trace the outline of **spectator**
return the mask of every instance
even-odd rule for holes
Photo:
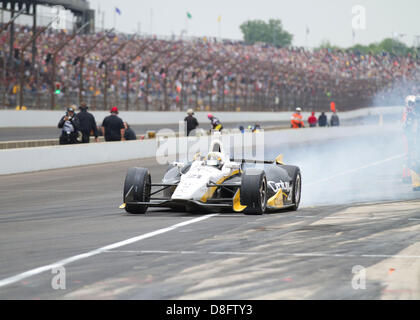
[[[304,119],[303,118],[301,114],[302,109],[299,106],[297,109],[296,107],[296,112],[292,115],[291,120],[291,128],[295,128],[293,129],[300,128],[304,128],[304,123],[302,119]]]
[[[165,110],[169,110],[172,102],[175,109],[182,108],[184,103],[200,105],[199,101],[209,94],[215,105],[233,100],[238,107],[259,102],[252,97],[269,97],[272,90],[291,93],[281,98],[276,96],[275,104],[291,105],[324,100],[332,92],[341,98],[345,106],[366,105],[374,99],[378,104],[394,104],[419,89],[420,58],[412,53],[398,55],[385,53],[363,53],[353,50],[327,49],[311,50],[289,47],[275,47],[271,45],[256,43],[251,45],[238,41],[210,41],[197,38],[185,40],[147,39],[133,40],[110,61],[109,92],[114,96],[120,94],[118,89],[126,86],[127,78],[120,74],[127,66],[117,66],[126,58],[136,54],[140,46],[146,45],[149,49],[131,63],[132,73],[128,94],[145,103],[158,105],[161,101]],[[15,56],[5,70],[0,62],[0,73],[7,75],[3,81],[3,90],[8,92],[6,101],[15,106],[19,89],[19,74],[17,66],[22,62],[25,69],[23,90],[26,95],[36,97],[45,93],[51,87],[52,57],[51,53],[56,45],[66,39],[70,39],[71,35],[62,31],[50,30],[37,37],[37,53],[34,66],[29,51]],[[73,66],[81,62],[77,56],[104,35],[100,32],[75,37],[66,48],[56,55],[56,81],[63,85],[61,96],[70,97],[78,92],[78,70]],[[97,70],[98,64],[108,56],[110,47],[119,46],[129,38],[126,34],[110,34],[91,51],[84,59],[85,88],[83,92],[86,97],[103,96],[104,92],[99,85],[104,74]],[[16,24],[14,48],[20,49],[31,38],[29,27]],[[10,33],[4,33],[0,39],[0,48],[9,45]],[[307,96],[313,97],[310,101],[305,101]],[[32,71],[37,69],[37,77]]]
[[[96,121],[93,115],[87,111],[88,107],[86,103],[82,102],[79,108],[80,112],[77,115],[77,117],[79,122],[80,130],[82,134],[82,143],[89,143],[90,141],[90,136],[93,135],[95,136],[95,141],[98,142],[98,133]]]
[[[326,127],[327,125],[327,115],[326,117],[325,112],[322,112],[320,116],[319,115],[318,123],[320,127]]]
[[[124,140],[125,129],[124,126],[123,121],[118,116],[118,108],[114,106],[110,111],[111,115],[108,116],[103,120],[102,127],[103,134],[105,138],[105,141],[109,142],[112,141],[119,141]]]
[[[65,116],[63,116],[59,122],[58,127],[60,129],[62,129],[61,135],[59,141],[60,145],[73,144],[77,143],[77,142],[79,127],[77,116],[75,116],[75,106],[70,106],[72,107],[68,107]]]
[[[308,119],[309,127],[316,127],[318,121],[315,115],[315,112],[312,112],[311,116]]]
[[[135,140],[137,139],[136,135],[134,131],[129,125],[127,122],[124,122],[124,126],[125,130],[124,136],[125,140],[129,141],[130,140]]]
[[[335,126],[339,126],[340,124],[339,118],[337,114],[335,113],[337,112],[334,112],[331,117],[330,121],[330,125],[331,127]]]
[[[190,108],[187,112],[187,117],[185,117],[184,121],[186,122],[187,126],[187,136],[189,136],[191,132],[192,131],[196,129],[199,125],[198,120],[192,115],[194,115],[194,111],[191,109]]]

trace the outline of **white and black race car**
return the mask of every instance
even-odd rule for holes
[[[230,159],[224,152],[222,142],[218,140],[214,140],[206,157],[196,156],[194,161],[184,163],[176,162],[170,165],[165,174],[161,183],[152,183],[149,169],[136,167],[128,170],[124,183],[123,202],[120,208],[132,214],[144,214],[149,207],[165,207],[189,211],[204,208],[214,212],[226,211],[243,212],[247,214],[262,214],[268,210],[284,209],[297,210],[301,199],[301,189],[302,179],[299,167],[295,166],[284,165],[280,156],[273,161],[245,160]]]

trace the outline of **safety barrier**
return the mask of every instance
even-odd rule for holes
[[[0,150],[0,175],[30,172],[87,165],[155,157],[157,153],[157,139],[147,139],[149,140],[136,141],[116,142],[62,146],[55,146],[32,148]],[[374,126],[343,127],[327,128],[310,128],[303,130],[291,130],[271,131],[265,133],[265,141],[273,140],[288,143],[298,143],[336,138],[337,139],[357,135],[372,134],[378,132],[378,125]],[[193,138],[186,137],[178,138],[173,137],[168,141],[169,145],[187,143],[190,141],[194,142]],[[400,130],[399,126],[395,125],[384,125],[381,130],[385,130],[394,133]],[[206,136],[199,138],[200,143],[207,141],[209,138]],[[230,134],[234,138],[241,133]]]
[[[26,110],[28,111],[4,110],[0,110],[0,128],[17,127],[56,127],[61,117],[64,115],[64,111]],[[185,112],[158,112],[148,111],[141,112],[130,111],[128,112],[120,111],[120,116],[131,125],[139,125],[147,123],[151,125],[156,124],[175,124],[184,119],[186,115]],[[290,120],[291,112],[214,112],[215,116],[220,118],[224,123],[235,122],[244,122],[285,121]],[[345,119],[383,114],[400,114],[402,111],[402,107],[373,107],[344,112],[339,112],[340,119]],[[99,124],[110,113],[103,111],[91,111]],[[208,112],[196,112],[196,117],[200,123],[208,123],[207,116]],[[310,112],[302,112],[303,119],[309,118]]]

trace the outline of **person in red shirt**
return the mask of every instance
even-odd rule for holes
[[[291,120],[291,128],[297,129],[298,128],[302,128],[306,127],[304,125],[303,118],[301,114],[302,109],[298,107],[297,109],[296,107],[296,112],[292,115]]]
[[[315,112],[313,111],[311,116],[308,118],[308,122],[310,127],[316,127],[318,121],[316,115],[315,117]]]

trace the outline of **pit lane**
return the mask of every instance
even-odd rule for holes
[[[419,279],[420,248],[419,244],[420,195],[401,182],[402,149],[400,137],[378,131],[377,135],[324,141],[308,144],[289,145],[280,141],[267,141],[267,157],[283,152],[285,162],[302,166],[303,190],[301,208],[296,212],[282,212],[260,216],[247,216],[240,214],[220,214],[192,223],[188,222],[207,215],[201,212],[187,213],[152,208],[146,216],[127,215],[118,209],[125,172],[131,165],[151,168],[152,179],[157,181],[166,168],[156,165],[154,159],[124,162],[0,177],[0,282],[29,271],[130,239],[141,239],[66,264],[66,290],[54,290],[50,284],[54,276],[49,269],[0,287],[0,299],[380,299],[397,298],[416,299],[420,298]],[[366,288],[357,290],[352,287],[354,266],[363,266],[366,271]],[[141,237],[167,228],[171,229],[149,237]],[[172,229],[181,223],[189,223]]]

